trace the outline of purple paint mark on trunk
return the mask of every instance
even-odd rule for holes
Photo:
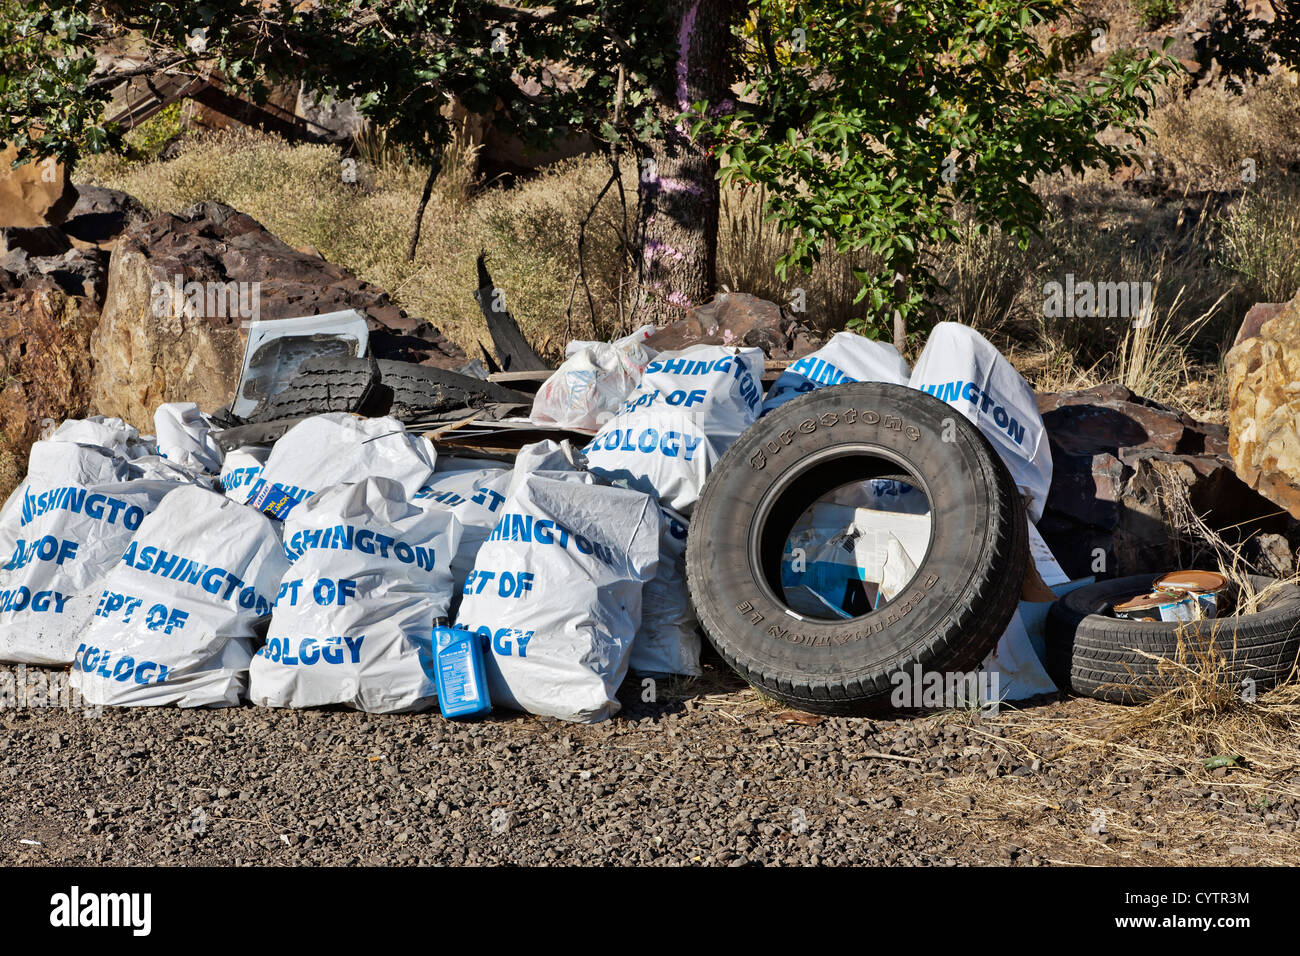
[[[683,15],[678,35],[678,56],[676,65],[678,106],[684,112],[690,105],[688,93],[688,76],[691,40],[699,7],[699,0],[695,0]]]
[[[665,177],[659,177],[657,182],[664,191],[683,192],[698,196],[703,196],[704,192],[702,188],[697,184],[688,180],[677,179]]]
[[[665,301],[674,306],[688,310],[692,308],[693,304],[689,298],[679,291],[672,291],[664,297]],[[651,280],[646,283],[649,287],[657,292],[662,293],[664,289],[664,283],[656,280]]]
[[[643,260],[647,262],[661,255],[665,255],[669,258],[679,261],[685,261],[685,255],[674,248],[658,240],[650,239],[645,242],[643,250]]]

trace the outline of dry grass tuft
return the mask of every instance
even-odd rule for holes
[[[1164,314],[1157,317],[1154,303],[1160,298],[1161,274],[1158,270],[1155,280],[1151,306],[1127,326],[1120,349],[1116,371],[1118,381],[1139,395],[1176,396],[1192,379],[1192,364],[1189,360],[1188,349],[1191,342],[1215,315],[1227,294],[1227,290],[1199,316],[1189,321],[1180,321],[1178,317],[1185,300],[1186,286],[1180,288]]]

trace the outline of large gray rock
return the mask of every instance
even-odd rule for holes
[[[250,217],[220,203],[202,202],[176,215],[164,214],[126,229],[112,252],[104,310],[91,344],[95,367],[92,404],[98,413],[120,417],[141,428],[150,429],[154,410],[162,402],[194,401],[207,411],[230,403],[240,371],[249,319],[272,320],[356,308],[370,320],[372,350],[376,355],[456,369],[468,360],[462,351],[427,324],[406,316],[381,289],[362,281],[342,267],[282,242]]]
[[[62,226],[62,230],[75,244],[88,245],[103,248],[109,247],[130,226],[150,218],[146,209],[137,199],[122,191],[100,186],[80,185],[76,202]]]
[[[825,342],[795,317],[777,304],[746,293],[724,293],[716,294],[709,302],[690,308],[685,317],[658,330],[645,343],[658,351],[678,350],[697,344],[760,347],[770,359],[793,359],[814,351]]]

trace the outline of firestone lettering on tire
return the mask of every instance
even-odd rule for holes
[[[895,414],[883,417],[873,410],[859,410],[850,408],[837,412],[828,412],[821,415],[820,419],[805,419],[796,426],[797,431],[806,434],[812,434],[820,426],[830,429],[841,423],[854,424],[860,421],[865,424],[874,425],[882,424],[889,429],[902,432],[911,442],[920,441],[921,430],[913,424],[908,423]],[[752,468],[757,471],[765,467],[770,456],[778,454],[782,446],[791,444],[795,436],[793,430],[787,429],[774,439],[766,441],[749,459]]]

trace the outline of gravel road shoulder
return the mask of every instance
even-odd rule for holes
[[[698,681],[657,683],[652,703],[638,679],[625,681],[621,715],[591,727],[510,714],[474,724],[453,724],[435,715],[370,716],[350,711],[109,709],[97,714],[47,705],[0,709],[0,861],[6,865],[137,864],[643,864],[647,865],[840,864],[972,865],[1281,863],[1293,858],[1300,807],[1300,778],[1264,781],[1240,772],[1203,771],[1198,754],[1174,755],[1163,765],[1139,764],[1120,749],[1070,748],[1072,729],[1104,717],[1114,706],[1086,700],[1056,701],[987,718],[957,711],[888,720],[808,717],[772,704],[715,665]],[[54,674],[29,668],[28,681]]]

